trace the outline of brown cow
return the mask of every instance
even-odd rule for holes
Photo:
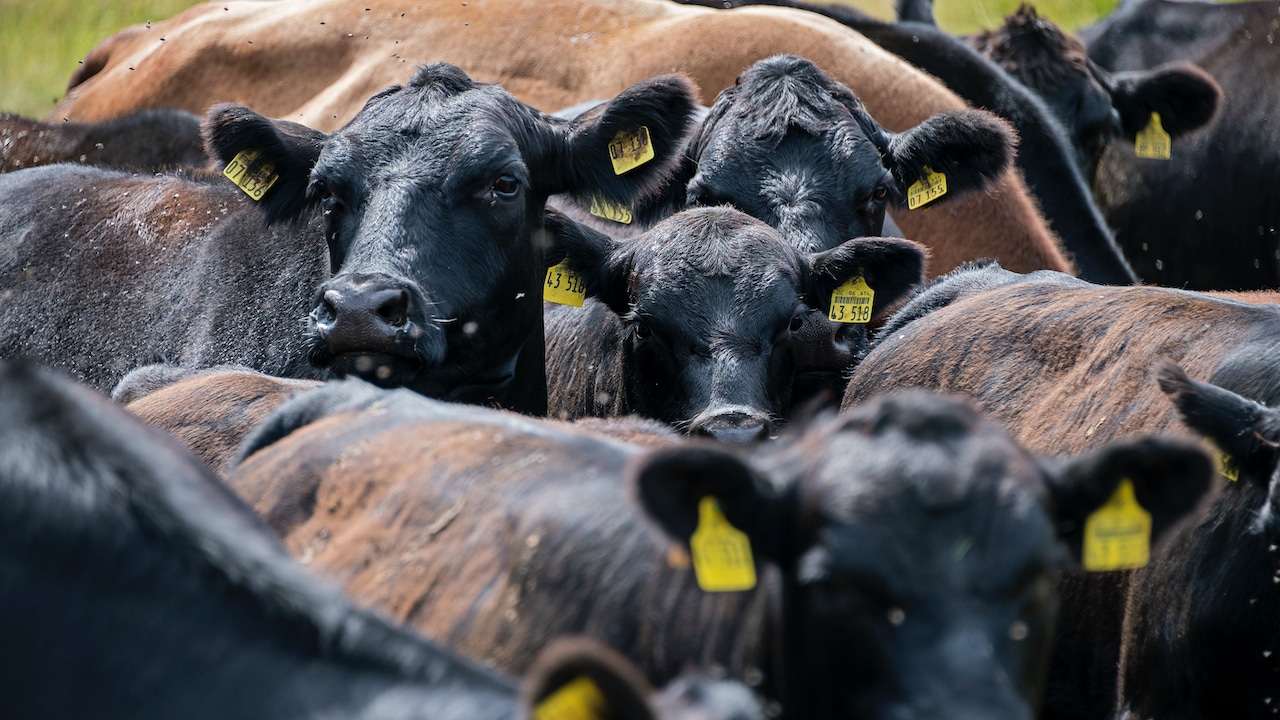
[[[623,650],[655,679],[667,678],[687,662],[716,662],[743,676],[763,679],[762,689],[797,717],[828,717],[859,708],[920,713],[948,707],[951,717],[1029,718],[1039,693],[1053,604],[1050,579],[1064,552],[1054,537],[1107,497],[1123,474],[1138,483],[1206,483],[1211,468],[1199,448],[1153,440],[1120,443],[1071,461],[1042,462],[1017,449],[999,427],[952,400],[920,395],[885,400],[815,424],[803,435],[741,453],[713,445],[672,443],[654,452],[567,424],[429,400],[414,394],[345,381],[299,395],[280,407],[244,444],[245,459],[228,477],[304,561],[340,580],[347,589],[458,649],[506,668],[522,668],[547,637],[575,628]],[[701,497],[719,496],[726,518],[749,535],[760,579],[756,592],[703,594],[689,569],[670,566],[669,543],[646,531],[646,514],[678,540],[688,541]],[[626,476],[642,509],[627,502]]]
[[[1280,310],[1273,305],[1236,302],[1193,292],[1151,287],[1102,287],[1050,272],[1025,279],[989,266],[958,271],[918,295],[902,311],[910,321],[891,318],[889,328],[855,370],[844,401],[847,407],[883,391],[905,388],[924,388],[967,395],[1035,451],[1051,454],[1079,452],[1115,439],[1159,432],[1192,436],[1155,381],[1152,370],[1162,359],[1177,362],[1196,378],[1217,377],[1226,367],[1247,365],[1249,371],[1230,374],[1229,389],[1271,406],[1280,402],[1275,368],[1280,367]],[[1091,575],[1072,574],[1064,577],[1063,631],[1055,651],[1046,703],[1046,718],[1108,717],[1114,702],[1126,573]]]
[[[221,365],[203,369],[194,369],[171,365],[149,365],[130,371],[112,391],[112,399],[124,404],[128,410],[150,424],[167,429],[186,445],[195,455],[220,476],[227,470],[245,436],[283,402],[298,393],[315,388],[323,384],[316,380],[276,378],[246,367]]]
[[[383,0],[355,3],[329,0],[309,3],[214,2],[198,5],[168,21],[122,31],[93,49],[50,119],[101,120],[146,107],[171,106],[198,112],[219,99],[246,104],[264,115],[289,119],[321,129],[336,128],[356,113],[370,95],[403,78],[406,65],[429,59],[453,62],[479,81],[499,82],[521,100],[548,111],[614,95],[635,81],[677,69],[696,79],[707,103],[752,63],[775,54],[801,54],[855,91],[875,118],[890,131],[902,132],[941,111],[965,109],[965,103],[935,81],[850,30],[827,18],[784,8],[752,8],[723,12],[654,0],[619,3],[606,0],[495,0],[447,5],[403,5]],[[969,195],[937,209],[895,213],[895,219],[907,236],[931,247],[932,272],[945,272],[967,259],[996,256],[1011,270],[1072,269],[1015,171],[1009,171],[985,194]]]

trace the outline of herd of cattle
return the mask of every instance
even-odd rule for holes
[[[0,670],[14,717],[471,718],[737,720],[788,718],[1165,720],[1280,716],[1280,92],[1280,1],[1130,0],[1076,38],[1024,6],[1000,27],[958,38],[936,28],[930,0],[899,0],[897,23],[802,0],[539,0],[251,2],[211,2],[107,38],[84,59],[61,103],[43,120],[0,115]]]

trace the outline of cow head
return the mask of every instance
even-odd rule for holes
[[[985,420],[963,402],[923,392],[881,397],[814,425],[800,438],[755,447],[750,459],[725,448],[691,445],[654,452],[633,462],[631,482],[646,513],[671,537],[687,543],[698,524],[700,500],[713,495],[729,523],[748,536],[755,561],[775,564],[782,574],[783,654],[771,672],[785,710],[796,717],[925,718],[1034,718],[1043,688],[1055,607],[1054,578],[1068,554],[1061,539],[1108,499],[1123,477],[1129,477],[1158,527],[1167,527],[1165,513],[1188,510],[1208,486],[1210,463],[1199,447],[1169,440],[1147,439],[1115,443],[1078,458],[1043,460],[1022,450],[999,424]]]
[[[629,406],[638,414],[679,425],[691,432],[730,442],[745,442],[772,434],[775,417],[788,407],[794,366],[792,354],[797,334],[810,306],[826,312],[833,290],[859,272],[875,290],[877,302],[891,303],[921,281],[924,254],[918,245],[905,240],[875,238],[851,240],[824,252],[798,253],[774,229],[730,207],[692,209],[671,216],[640,237],[619,242],[579,225],[576,233],[564,232],[550,263],[566,257],[585,282],[587,294],[608,305],[623,321],[624,384]]]
[[[1280,541],[1280,412],[1214,384],[1191,380],[1180,367],[1170,363],[1159,368],[1157,376],[1160,387],[1176,406],[1185,423],[1192,429],[1210,439],[1225,456],[1224,465],[1237,476],[1224,490],[1234,496],[1231,501],[1242,506],[1242,511],[1254,517],[1249,532],[1262,537],[1269,545]]]
[[[522,391],[516,386],[541,383],[545,411],[545,381],[541,380],[541,300],[543,216],[546,197],[557,192],[596,196],[621,204],[666,176],[675,150],[682,143],[695,103],[692,84],[677,75],[654,78],[630,88],[592,116],[573,121],[556,119],[519,102],[499,87],[475,82],[453,65],[435,63],[421,66],[406,85],[376,94],[347,126],[329,135],[291,123],[266,119],[243,107],[224,105],[211,109],[204,128],[210,156],[226,164],[243,151],[256,151],[252,166],[270,165],[279,178],[260,200],[269,222],[294,219],[308,212],[322,214],[333,277],[317,289],[309,324],[312,363],[343,375],[354,374],[384,386],[404,385],[430,396],[467,401]],[[611,161],[611,142],[634,135],[644,127],[655,160],[618,172]],[[532,381],[513,382],[513,372],[526,364],[537,371]]]
[[[735,86],[722,91],[688,148],[689,165],[697,168],[686,186],[689,205],[729,204],[775,227],[795,248],[809,253],[832,248],[850,238],[880,235],[887,203],[903,201],[907,188],[923,176],[925,167],[947,174],[948,198],[976,188],[1008,167],[1015,141],[1006,123],[984,112],[942,113],[899,135],[881,128],[851,91],[806,60],[791,56],[778,56],[757,62],[740,76]]]
[[[1131,140],[1149,124],[1152,111],[1160,113],[1164,130],[1174,139],[1211,121],[1221,101],[1221,89],[1208,74],[1188,63],[1179,63],[1152,70],[1112,74],[1090,60],[1083,42],[1045,18],[1041,18],[1032,6],[1024,3],[1000,28],[979,33],[971,40],[975,48],[1043,98],[1068,133],[1077,154],[1077,161],[1086,177],[1092,177],[1092,171],[1104,147],[1118,135]]]

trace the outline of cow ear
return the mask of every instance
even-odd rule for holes
[[[634,460],[626,473],[643,511],[666,535],[687,544],[699,524],[699,506],[704,497],[715,496],[725,518],[733,527],[746,534],[757,559],[783,560],[786,552],[783,539],[786,535],[785,524],[792,515],[787,506],[792,502],[790,495],[776,495],[767,490],[769,483],[754,470],[749,463],[727,449],[707,443],[690,442],[680,446],[655,451]]]
[[[1174,404],[1186,425],[1211,440],[1229,459],[1228,464],[1234,466],[1243,480],[1260,484],[1264,489],[1269,482],[1280,442],[1280,413],[1219,386],[1190,379],[1180,367],[1172,363],[1164,363],[1156,369],[1157,380],[1162,390]]]
[[[219,104],[211,108],[206,115],[202,128],[206,152],[217,169],[221,170],[241,153],[256,153],[249,166],[249,175],[268,169],[278,178],[258,201],[269,224],[297,219],[308,203],[306,191],[312,169],[328,136],[324,133],[293,122],[267,119],[245,107],[231,104]]]
[[[570,122],[566,145],[556,162],[559,179],[548,182],[551,193],[568,192],[585,205],[597,198],[617,205],[630,206],[638,195],[652,192],[671,177],[698,107],[696,86],[684,75],[664,75],[643,81],[625,90],[613,99],[586,112]],[[614,156],[642,147],[645,136],[652,155],[644,151],[639,159]]]
[[[872,322],[880,320],[906,296],[925,281],[926,248],[918,243],[899,238],[856,238],[834,248],[807,256],[808,269],[803,280],[804,301],[811,307],[829,312],[832,291],[856,275],[861,275],[873,292]]]
[[[1126,138],[1132,139],[1150,123],[1152,112],[1159,113],[1162,127],[1173,139],[1206,125],[1214,118],[1222,103],[1222,90],[1216,81],[1205,71],[1189,63],[1179,62],[1148,70],[1113,73],[1112,103],[1120,115],[1122,130]]]
[[[521,698],[528,717],[590,717],[615,720],[652,720],[656,717],[649,705],[648,697],[651,691],[643,675],[627,660],[617,652],[596,641],[579,637],[555,639],[535,660],[522,681]],[[594,711],[588,714],[553,712],[556,708],[566,707],[571,710],[583,703]]]
[[[1059,458],[1043,460],[1060,537],[1078,561],[1081,557],[1085,523],[1088,517],[1110,499],[1125,478],[1131,481],[1137,502],[1151,515],[1151,538],[1153,545],[1196,507],[1209,488],[1213,473],[1212,463],[1202,448],[1185,440],[1150,437],[1118,441],[1074,458]]]
[[[549,207],[546,211],[544,253],[545,267],[549,269],[564,260],[583,281],[587,296],[597,298],[620,315],[630,311],[630,300],[628,290],[628,273],[630,253],[625,249],[625,245],[602,233],[576,221]]]
[[[905,196],[909,187],[926,176],[925,168],[945,175],[947,192],[942,199],[984,187],[992,179],[1003,173],[1012,161],[1016,145],[1016,134],[1006,121],[984,111],[974,110],[961,112],[944,112],[933,116],[906,132],[890,136],[889,151],[884,160],[894,179],[901,198]]]

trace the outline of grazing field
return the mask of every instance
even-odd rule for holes
[[[194,4],[191,0],[105,0],[90,2],[83,0],[0,0],[0,111],[43,117],[64,93],[67,81],[83,57],[103,38],[130,25],[165,19]],[[1015,10],[1021,0],[936,0],[935,9],[941,25],[952,32],[967,32],[994,25],[1006,14]],[[1040,0],[1037,5],[1044,14],[1072,29],[1091,23],[1116,5],[1115,0]],[[892,16],[893,0],[854,0],[846,2],[885,19]]]

